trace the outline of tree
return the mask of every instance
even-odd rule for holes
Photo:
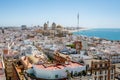
[[[71,75],[69,71],[67,69],[66,71],[68,80],[69,78],[70,80]]]
[[[74,76],[77,77],[78,73],[77,75],[77,71],[75,71]]]
[[[79,71],[78,76],[80,76],[81,78],[82,75],[81,71],[80,73]]]
[[[87,75],[86,74],[85,70],[83,70],[82,73],[83,76]]]
[[[68,44],[70,45],[65,45],[72,48],[75,48],[75,45],[73,44]]]

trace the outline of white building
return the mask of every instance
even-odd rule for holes
[[[66,65],[62,66],[64,65],[55,65],[46,67],[42,65],[33,65],[33,68],[32,69],[28,69],[27,72],[28,73],[33,73],[37,78],[48,79],[62,79],[67,77],[67,72],[66,71],[70,72],[68,73],[74,72],[72,73],[78,72],[82,72],[80,71],[86,70],[86,66],[85,65],[81,65],[77,63],[73,63],[71,62],[70,64]]]

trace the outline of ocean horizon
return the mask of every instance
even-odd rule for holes
[[[83,30],[75,32],[72,33],[75,35],[81,35],[89,37],[97,37],[110,40],[119,40],[120,42],[120,28],[92,28],[94,29]]]

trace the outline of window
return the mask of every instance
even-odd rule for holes
[[[96,70],[95,72],[95,76],[97,74]]]
[[[107,80],[107,76],[105,76],[105,80]]]
[[[97,65],[95,65],[95,68],[97,68]]]
[[[102,68],[102,64],[100,64],[100,68]]]
[[[100,76],[99,80],[103,80],[102,76],[101,78]]]
[[[107,72],[107,70],[105,70],[105,75]]]
[[[111,72],[112,74],[114,70],[112,68]]]
[[[89,69],[89,64],[88,65],[87,63],[86,68]]]
[[[105,67],[107,67],[107,63],[106,62]]]
[[[94,80],[97,80],[96,76],[95,78],[94,76]]]
[[[102,70],[100,70],[100,74],[102,74]]]
[[[111,79],[113,79],[113,73],[111,76]]]

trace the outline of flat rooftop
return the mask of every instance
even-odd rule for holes
[[[76,63],[71,62],[68,64],[63,64],[65,65],[59,64],[48,66],[47,67],[43,65],[34,65],[36,68],[48,70],[55,70],[64,69],[66,67],[73,68],[78,67],[82,67],[83,65]]]

